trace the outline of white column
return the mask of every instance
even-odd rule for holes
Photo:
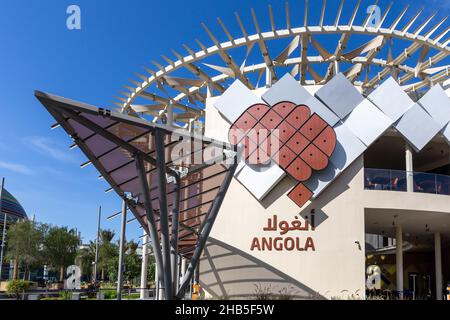
[[[442,300],[442,266],[441,245],[441,237],[440,233],[436,232],[434,235],[435,259],[435,268],[436,290],[436,299],[438,300]]]
[[[158,266],[156,262],[155,264],[155,274],[154,278],[155,280],[155,291],[154,300],[160,300],[160,296],[159,294],[160,288],[160,284],[158,274]]]
[[[147,280],[148,259],[147,255],[148,251],[148,243],[147,245],[148,240],[148,236],[144,230],[143,244],[142,249],[142,257],[141,272],[141,276],[140,289],[141,287],[140,294],[140,299],[143,300],[147,298],[148,298],[147,291],[147,284],[148,278]]]
[[[407,191],[409,192],[413,192],[414,190],[414,184],[413,171],[414,173],[413,164],[413,151],[409,143],[406,143],[405,154],[406,173],[407,185]]]
[[[396,279],[397,287],[396,287],[399,294],[400,299],[403,299],[403,292],[404,288],[403,287],[403,243],[402,232],[402,228],[400,225],[396,227]]]

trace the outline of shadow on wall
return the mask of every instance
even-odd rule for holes
[[[325,299],[323,296],[303,284],[256,258],[236,248],[210,237],[206,246],[200,262],[200,268],[201,272],[200,283],[203,288],[216,299],[252,298],[259,299]]]

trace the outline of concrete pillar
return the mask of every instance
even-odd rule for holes
[[[140,299],[143,300],[147,298],[148,298],[147,289],[147,284],[148,278],[147,280],[148,260],[148,246],[147,241],[148,243],[149,239],[147,234],[144,229],[143,245],[142,248],[142,260],[141,269],[140,294]]]
[[[441,237],[440,233],[436,232],[434,235],[435,258],[435,268],[436,290],[436,299],[438,300],[442,300],[442,295],[443,297],[442,290],[443,290],[442,285],[443,280],[442,279],[442,264],[441,241]]]
[[[405,159],[406,171],[407,187],[407,191],[410,192],[414,192],[414,178],[413,174],[414,170],[413,165],[413,151],[409,143],[406,143],[405,152]]]
[[[403,292],[404,288],[403,285],[403,247],[402,228],[399,224],[396,228],[396,276],[397,290],[399,293],[399,298],[403,300]]]

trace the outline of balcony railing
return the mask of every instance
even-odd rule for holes
[[[407,191],[407,172],[398,170],[379,169],[365,168],[365,189],[370,190]],[[413,178],[414,192],[418,192],[445,195],[450,195],[450,176],[436,174],[413,172]]]

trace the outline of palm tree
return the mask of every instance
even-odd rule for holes
[[[76,263],[81,269],[82,275],[92,276],[92,267],[95,260],[95,242],[91,241],[90,241],[89,245],[79,250],[76,259]]]
[[[99,266],[101,270],[101,279],[104,280],[105,278],[105,269],[107,268],[108,262],[115,254],[116,252],[115,247],[112,243],[112,241],[116,233],[112,230],[106,229],[108,230],[101,230],[100,233],[99,259]]]

